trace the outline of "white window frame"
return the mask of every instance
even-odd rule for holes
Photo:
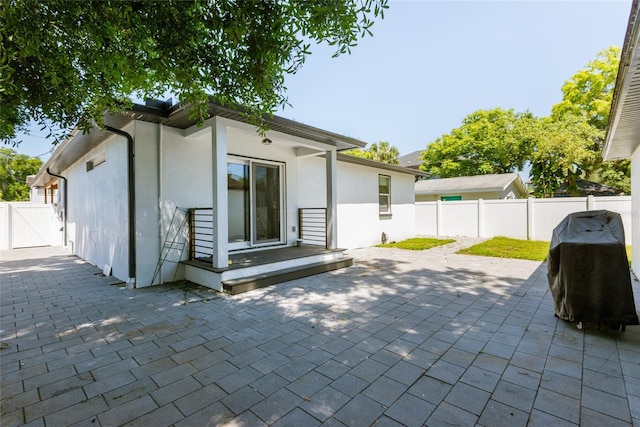
[[[391,175],[378,174],[378,191],[379,213],[380,218],[388,218],[392,215],[391,202]],[[386,177],[387,181],[388,193],[383,193],[381,190],[381,179]],[[380,203],[380,199],[384,197],[388,198],[387,199],[387,210],[383,212],[383,204]]]

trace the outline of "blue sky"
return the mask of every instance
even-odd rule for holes
[[[390,0],[390,7],[372,29],[374,36],[363,39],[350,55],[332,58],[333,49],[324,45],[312,46],[312,54],[298,73],[287,78],[289,106],[275,114],[371,143],[385,140],[399,148],[401,154],[423,149],[433,140],[459,126],[464,117],[475,110],[499,107],[531,112],[539,116],[548,115],[552,106],[561,100],[561,85],[594,58],[599,51],[611,45],[622,46],[632,0],[588,1],[494,1],[412,1]],[[33,138],[25,137],[17,151],[31,155],[38,155],[50,150],[50,143],[35,129]]]

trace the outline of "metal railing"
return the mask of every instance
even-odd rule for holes
[[[214,252],[213,245],[213,208],[191,208],[189,211],[189,232],[190,252],[189,260],[212,257]]]
[[[327,212],[326,208],[299,208],[299,237],[305,245],[313,245],[325,247],[327,246]]]

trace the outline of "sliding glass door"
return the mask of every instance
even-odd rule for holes
[[[284,166],[278,163],[230,157],[227,166],[228,185],[229,245],[229,250],[234,250],[264,245],[284,243]]]

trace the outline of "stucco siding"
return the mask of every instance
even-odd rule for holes
[[[75,254],[101,268],[106,264],[112,266],[112,275],[124,281],[128,278],[127,177],[127,142],[123,137],[114,135],[87,154],[61,174],[68,179],[68,216],[69,240]],[[87,161],[104,156],[105,162],[87,172]],[[131,132],[133,126],[129,126],[124,130]]]
[[[414,183],[414,177],[411,175],[338,161],[337,166],[338,232],[337,245],[342,248],[353,248],[369,246],[380,243],[383,231],[392,240],[398,241],[415,236]],[[326,207],[326,181],[324,176],[325,158],[309,157],[299,160],[298,178],[300,185],[298,199],[300,207]],[[391,218],[382,218],[379,214],[378,187],[378,178],[379,174],[391,176]]]
[[[161,237],[159,231],[159,225],[160,219],[159,215],[158,176],[159,136],[160,132],[159,125],[145,122],[137,121],[135,125],[135,189],[136,201],[135,205],[136,221],[136,287],[150,286],[160,254]]]

